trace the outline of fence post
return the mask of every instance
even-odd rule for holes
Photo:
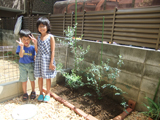
[[[160,36],[160,27],[159,30],[157,39],[156,48],[154,49],[158,50],[159,46]]]
[[[30,31],[30,14],[28,17],[28,28]]]
[[[14,16],[13,19],[13,27],[12,25],[14,31],[15,23],[16,25],[16,20]],[[22,24],[22,23],[21,22],[21,24]],[[21,26],[21,28],[22,28],[22,27]]]
[[[51,22],[50,18],[51,14],[52,13],[48,13],[48,20]]]
[[[8,30],[12,30],[14,18],[10,18],[11,22],[10,29]]]
[[[82,11],[84,11],[85,5],[85,1],[83,1]]]
[[[12,26],[12,30],[14,30],[15,22],[15,17],[13,17]]]
[[[16,23],[16,19],[17,20],[15,16],[13,19],[13,31]],[[22,26],[21,29],[23,26],[22,24]]]
[[[37,24],[36,23],[36,28],[35,32],[38,32]],[[36,17],[37,18],[36,22],[39,18],[39,15],[38,13]]]
[[[34,15],[32,15],[32,32],[34,32]]]
[[[65,34],[64,33],[65,28],[65,24],[66,12],[64,12],[63,21],[63,38]]]
[[[6,28],[8,31],[9,26],[8,28],[8,24],[7,24],[6,24]],[[7,22],[5,22],[8,23],[8,19],[7,17],[6,20]]]
[[[84,19],[86,11],[84,9],[83,13],[82,24],[81,36],[82,36],[83,39],[84,27]]]
[[[48,20],[51,21],[50,19],[51,13],[48,13]]]
[[[73,27],[73,18],[74,12],[72,12],[71,15],[71,27]]]
[[[135,4],[135,0],[132,0],[132,6],[134,9]]]
[[[67,2],[66,9],[66,14],[68,10],[67,10],[69,2],[68,4]]]
[[[2,20],[2,28],[3,30],[4,22],[4,18],[0,19]]]
[[[117,9],[115,6],[113,17],[112,29],[111,36],[111,41],[109,42],[113,43],[113,35],[115,22],[115,18]]]
[[[7,18],[3,18],[3,29],[5,29],[5,19]]]
[[[13,30],[14,29],[13,26],[14,22],[14,18],[9,19],[11,20],[11,25],[9,30]]]

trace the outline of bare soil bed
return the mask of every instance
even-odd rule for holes
[[[82,88],[78,90],[71,90],[70,88],[66,87],[64,83],[61,82],[51,89],[52,92],[57,94],[59,96],[65,100],[66,100],[72,104],[76,107],[84,111],[85,113],[90,114],[95,117],[99,120],[111,120],[115,117],[123,112],[123,107],[119,104],[113,100],[108,97],[107,96],[100,100],[98,100],[96,96],[84,97],[84,93],[89,92],[95,94],[94,91],[87,88]],[[144,115],[142,112],[134,111],[123,120],[148,120],[148,117],[144,116]]]
[[[59,83],[54,87],[50,90],[65,100],[72,104],[77,108],[81,109],[83,111],[88,114],[90,114],[95,117],[99,120],[107,120],[111,119],[115,117],[121,113],[123,112],[123,107],[119,104],[117,103],[113,100],[108,97],[107,96],[100,100],[95,96],[90,96],[86,97],[82,95],[87,92],[94,93],[95,95],[94,90],[93,90],[86,88],[82,88],[78,90],[71,90],[70,88],[66,87],[64,83]]]

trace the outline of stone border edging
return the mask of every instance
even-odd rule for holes
[[[87,114],[80,109],[76,108],[76,107],[65,100],[60,97],[54,93],[50,92],[50,96],[54,98],[56,100],[68,107],[76,113],[81,116],[82,116],[87,120],[98,120],[98,119],[89,114]],[[43,92],[46,93],[46,91],[47,90],[43,89]]]

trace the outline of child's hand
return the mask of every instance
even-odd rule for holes
[[[57,68],[53,65],[55,64],[50,64],[49,69],[54,70]]]
[[[19,46],[22,47],[25,45],[21,42],[21,38],[19,38],[19,42],[17,39],[16,42],[19,43]]]
[[[33,40],[31,41],[35,44],[37,44],[37,39],[32,35],[31,37],[29,34],[29,37]]]

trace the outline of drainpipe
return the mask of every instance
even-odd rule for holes
[[[24,12],[23,12],[25,15],[26,11],[26,0],[24,0]]]

